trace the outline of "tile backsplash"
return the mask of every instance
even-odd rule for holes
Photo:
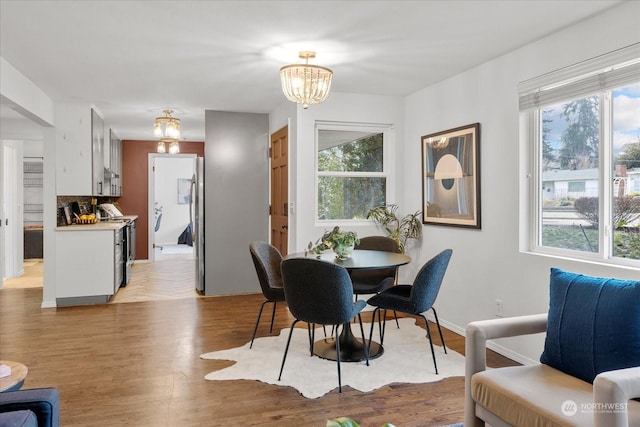
[[[81,214],[90,213],[92,210],[91,204],[92,196],[57,196],[57,224],[64,224],[64,212],[62,208],[66,206],[71,207],[72,202],[77,202],[80,208]],[[106,203],[118,203],[109,197],[97,197],[97,204]]]

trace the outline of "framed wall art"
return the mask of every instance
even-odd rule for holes
[[[177,204],[189,204],[191,199],[191,179],[178,179],[178,193]]]
[[[480,214],[480,123],[475,123],[464,126],[428,135],[422,136],[422,176],[423,198],[423,223],[481,229]]]

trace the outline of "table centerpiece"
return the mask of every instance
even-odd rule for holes
[[[330,249],[332,249],[335,253],[337,258],[342,260],[350,258],[355,246],[360,243],[356,232],[352,231],[343,231],[336,225],[331,231],[325,231],[322,237],[317,240],[315,244],[310,242],[304,254],[311,253],[316,254],[319,259],[321,254]]]

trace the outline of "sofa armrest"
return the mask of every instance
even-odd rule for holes
[[[629,426],[627,406],[630,399],[640,398],[640,367],[629,368],[603,372],[596,376],[593,385],[593,401],[595,405],[603,405],[603,408],[594,407],[594,427]]]
[[[502,338],[546,332],[547,320],[547,313],[540,314],[488,320],[472,322],[466,327],[465,348],[465,426],[470,427],[484,425],[475,416],[475,404],[471,396],[471,377],[476,373],[486,370],[486,341],[490,339]]]
[[[57,389],[53,388],[43,388],[39,389],[27,389],[0,393],[0,412],[5,412],[21,410],[30,410],[35,413],[39,426],[55,427],[59,427],[59,393]]]

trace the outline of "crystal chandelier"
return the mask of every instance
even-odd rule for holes
[[[180,119],[172,117],[173,110],[168,109],[163,111],[165,116],[155,118],[154,131],[154,136],[161,139],[158,141],[157,153],[167,153],[167,147],[170,154],[175,154],[179,153],[179,145],[178,141],[180,137]]]
[[[303,108],[307,109],[310,104],[316,104],[322,102],[328,97],[330,89],[333,73],[329,68],[308,64],[309,58],[315,58],[315,52],[309,51],[303,51],[299,53],[299,57],[306,60],[306,64],[295,64],[283,66],[280,70],[281,83],[284,94],[290,101],[303,104]]]

